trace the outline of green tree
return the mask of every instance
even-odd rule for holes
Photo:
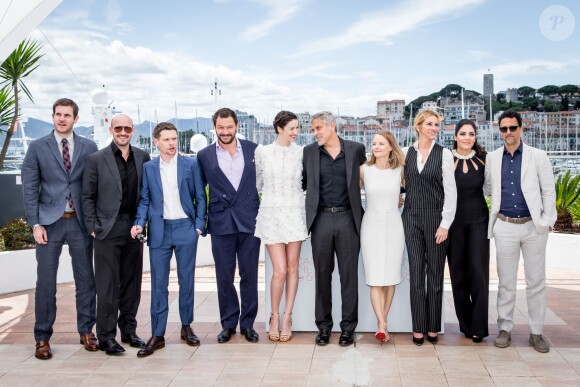
[[[32,96],[26,85],[24,84],[23,79],[25,78],[38,68],[39,64],[38,62],[43,55],[40,51],[42,47],[40,43],[34,40],[26,39],[10,54],[0,67],[0,84],[10,87],[14,101],[14,113],[9,128],[13,128],[16,124],[19,114],[19,107],[20,91],[24,92],[27,97],[34,103]],[[0,155],[0,169],[3,169],[4,161],[13,132],[14,131],[8,129]]]
[[[5,86],[0,91],[0,126],[8,126],[12,121],[14,114],[14,108],[15,102],[9,87]],[[5,132],[11,129],[9,126],[7,129],[0,129],[0,132]]]
[[[538,92],[544,94],[544,95],[548,94],[554,94],[558,93],[560,88],[558,86],[554,85],[547,85],[543,87],[539,89],[538,88]]]
[[[558,92],[561,95],[569,95],[569,96],[579,92],[579,90],[578,86],[571,84],[560,86]]]
[[[535,93],[535,89],[531,87],[527,86],[523,86],[519,88],[518,89],[518,94],[522,95],[522,97],[526,98]]]
[[[561,98],[560,110],[563,111],[568,111],[569,109],[569,101],[567,97],[565,96]]]
[[[580,110],[580,100],[577,100],[574,105],[574,110]]]

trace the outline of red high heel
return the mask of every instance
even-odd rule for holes
[[[381,346],[386,340],[387,335],[383,332],[376,332],[375,334],[375,338],[380,342]]]

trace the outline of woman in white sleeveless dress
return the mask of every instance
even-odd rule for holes
[[[298,120],[296,114],[286,111],[281,111],[276,116],[273,124],[278,138],[271,144],[257,147],[255,153],[257,191],[262,195],[258,214],[255,235],[266,245],[272,262],[273,272],[270,289],[271,295],[271,308],[269,340],[285,342],[291,340],[291,317],[298,286],[298,266],[302,241],[308,237],[305,218],[305,201],[302,186],[302,162],[303,148],[295,144],[298,133]],[[282,328],[280,333],[279,309],[284,287],[286,287],[285,311],[282,320]]]
[[[366,208],[361,227],[361,248],[365,270],[367,285],[371,287],[371,303],[377,318],[377,330],[375,337],[381,343],[391,340],[387,329],[387,318],[395,292],[395,285],[401,282],[401,267],[404,251],[405,240],[402,221],[398,206],[399,202],[404,156],[393,135],[387,131],[379,131],[373,138],[371,158],[361,168],[360,174],[361,182],[365,189],[366,199]]]

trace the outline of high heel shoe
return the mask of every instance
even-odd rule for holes
[[[476,336],[472,336],[472,339],[474,343],[481,343],[483,339],[482,337]]]
[[[412,340],[413,338],[413,343],[418,346],[422,346],[424,342],[424,336],[419,338],[415,337],[414,334],[413,335]]]
[[[438,335],[434,336],[427,335],[427,339],[430,343],[435,344],[437,344],[438,340]]]
[[[290,329],[290,332],[286,332],[282,331],[280,335],[279,340],[281,342],[286,342],[290,341],[292,337],[292,333]],[[284,313],[284,315],[287,315],[289,319],[289,323],[291,329],[292,326],[292,313],[288,314]]]
[[[387,337],[385,333],[383,332],[378,331],[375,333],[375,337],[380,343],[382,347],[382,345],[385,341],[386,343],[386,337]]]
[[[280,339],[280,334],[278,330],[279,328],[279,315],[280,314],[276,313],[277,314],[271,313],[269,321],[270,330],[268,334],[269,340],[274,341],[279,341]],[[275,315],[278,323],[278,327],[277,327],[276,331],[272,332],[272,320]]]

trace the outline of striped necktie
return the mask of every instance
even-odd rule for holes
[[[63,137],[62,142],[62,153],[64,166],[70,178],[71,162],[69,148],[69,143],[67,139]],[[69,207],[74,211],[75,211],[75,207],[72,201],[72,196],[69,188],[69,193],[67,199]]]

